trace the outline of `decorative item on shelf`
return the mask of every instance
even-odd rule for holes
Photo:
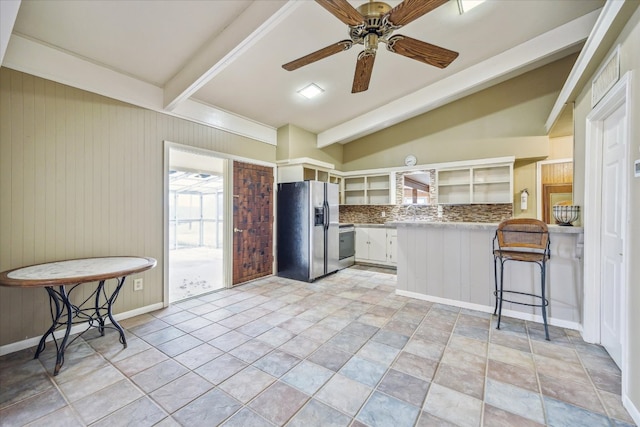
[[[558,204],[553,206],[553,215],[558,225],[563,226],[572,226],[573,222],[577,221],[579,214],[579,206],[575,205],[567,204]]]

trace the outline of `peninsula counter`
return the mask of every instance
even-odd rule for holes
[[[494,293],[494,262],[492,252],[492,241],[498,224],[480,223],[413,221],[394,221],[387,224],[397,226],[397,294],[415,298],[493,313],[495,301]],[[583,288],[582,271],[583,227],[565,227],[549,225],[551,258],[547,265],[547,288],[549,324],[574,329],[581,329]],[[510,262],[505,265],[505,289],[536,294],[540,292],[538,266],[528,263]],[[505,303],[503,307],[503,315],[521,319],[542,322],[541,310],[521,305]]]

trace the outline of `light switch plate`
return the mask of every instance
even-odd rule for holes
[[[640,177],[640,159],[636,159],[634,163],[634,176],[636,177]]]

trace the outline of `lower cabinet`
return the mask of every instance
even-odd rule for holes
[[[356,226],[355,231],[356,231],[355,258],[356,262],[361,262],[385,265],[396,265],[397,248],[396,248],[397,232],[395,228],[367,227]]]
[[[388,262],[394,265],[397,265],[397,228],[391,228],[387,229],[386,238],[386,246],[387,258]]]

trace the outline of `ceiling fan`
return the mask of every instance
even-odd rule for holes
[[[389,51],[441,68],[445,68],[458,56],[456,52],[409,37],[401,35],[391,35],[394,31],[431,11],[447,2],[449,0],[405,0],[394,8],[383,2],[371,0],[355,9],[347,0],[315,0],[323,7],[349,27],[349,40],[343,40],[295,60],[283,65],[284,70],[292,71],[337,53],[348,50],[355,44],[363,44],[365,49],[358,56],[352,88],[352,93],[364,92],[368,89],[378,44],[383,42]]]

